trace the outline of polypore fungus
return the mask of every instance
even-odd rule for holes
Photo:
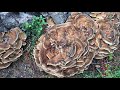
[[[117,22],[117,20],[115,20],[111,21],[107,19],[108,13],[107,14],[103,13],[101,14],[102,16],[96,19],[89,16],[81,13],[76,12],[72,12],[66,23],[55,25],[51,27],[47,28],[48,29],[47,32],[40,37],[34,49],[33,55],[34,54],[35,61],[38,67],[48,73],[54,75],[58,77],[67,77],[75,75],[75,74],[80,72],[81,73],[85,70],[86,70],[88,66],[92,63],[93,58],[100,59],[109,56],[107,55],[115,50],[116,50],[119,43],[119,34],[118,36],[119,31],[114,28],[114,26]],[[101,13],[96,13],[99,14]]]
[[[13,62],[17,60],[17,58],[21,56],[23,51],[22,46],[23,46],[25,45],[26,35],[23,31],[22,33],[22,29],[21,31],[17,26],[16,28],[12,28],[10,31],[6,32],[0,32],[0,69],[6,68]]]
[[[46,72],[56,76],[59,77],[65,77],[72,76],[77,73],[79,72],[83,72],[92,61],[92,60],[95,55],[95,51],[93,50],[89,50],[93,48],[88,47],[89,43],[88,41],[94,36],[94,22],[88,17],[84,15],[82,15],[81,21],[83,21],[83,23],[80,23],[81,27],[79,28],[72,23],[70,21],[63,24],[53,26],[53,27],[47,29],[49,29],[46,33],[42,35],[38,41],[36,46],[34,50],[34,55],[36,64]],[[88,20],[89,21],[90,19],[90,22],[84,22]],[[84,23],[86,23],[86,26],[84,26]],[[91,25],[89,24],[92,23]]]
[[[119,42],[119,32],[118,28],[119,24],[118,23],[120,18],[118,17],[120,17],[120,13],[116,12],[102,12],[100,13],[93,18],[97,18],[96,20],[95,21],[97,24],[96,23],[97,27],[95,37],[91,41],[95,43],[95,47],[96,46],[98,47],[96,51],[96,54],[94,58],[98,59],[102,59],[108,56],[110,52],[111,53],[112,53],[118,48]],[[94,12],[91,16],[96,13]],[[98,15],[100,17],[102,18],[98,18]]]

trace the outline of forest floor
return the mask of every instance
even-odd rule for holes
[[[40,71],[36,64],[35,64],[34,60],[33,55],[26,51],[27,52],[24,52],[22,56],[15,62],[11,64],[8,68],[0,70],[0,78],[58,78],[56,77],[51,75],[44,72],[45,71]],[[69,78],[120,78],[120,47],[119,49],[115,51],[113,55],[102,60],[93,60],[92,64],[89,66],[88,70],[84,71],[84,73],[76,74],[76,75]],[[60,23],[64,23],[65,21],[68,16],[66,16],[70,13],[59,14],[62,16],[56,17],[54,13],[49,13],[49,15],[51,14],[55,21],[55,22],[59,24]],[[10,25],[6,24],[7,21],[5,21],[7,19],[4,19],[6,17],[1,13],[0,20],[2,20],[3,19],[5,20],[2,22],[0,22],[1,25],[3,24],[4,25],[9,28]],[[4,27],[2,25],[1,27],[0,25],[0,27],[1,31],[7,30],[5,28],[3,29],[5,30],[1,29],[2,28]],[[15,25],[16,27],[16,23],[14,21],[14,25],[13,25],[13,22],[12,25],[14,26]],[[45,17],[47,17],[47,15],[48,14],[44,13]]]

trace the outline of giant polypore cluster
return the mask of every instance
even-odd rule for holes
[[[61,24],[53,25],[52,27],[46,28],[48,29],[46,33],[41,36],[37,42],[33,52],[35,60],[36,63],[38,67],[42,69],[46,72],[50,74],[54,75],[58,77],[67,77],[75,75],[77,73],[81,73],[88,68],[86,67],[89,66],[92,62],[93,58],[97,59],[101,59],[106,57],[110,54],[108,53],[112,53],[118,48],[119,40],[119,32],[118,27],[119,17],[119,13],[98,12],[94,12],[89,15],[91,16],[89,16],[85,14],[76,12],[72,12],[71,15],[65,23]]]

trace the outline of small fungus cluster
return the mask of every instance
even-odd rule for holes
[[[8,67],[11,63],[15,61],[22,55],[23,51],[22,45],[23,46],[27,44],[25,42],[26,38],[26,34],[20,30],[17,26],[16,28],[12,28],[12,29],[6,32],[0,32],[0,69],[3,69]]]

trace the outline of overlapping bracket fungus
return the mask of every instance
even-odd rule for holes
[[[115,24],[119,21],[113,20],[108,20],[107,17],[108,13],[102,13],[101,16],[102,17],[101,19],[99,14],[99,20],[98,18],[96,19],[82,13],[74,12],[72,12],[71,15],[66,22],[66,23],[55,25],[51,26],[53,27],[48,28],[47,32],[40,37],[34,49],[33,55],[34,54],[35,61],[38,67],[48,73],[54,75],[58,77],[69,77],[74,75],[77,73],[81,73],[88,68],[86,67],[89,66],[92,62],[93,58],[100,59],[101,59],[108,56],[107,55],[117,49],[117,47],[119,43],[119,34],[118,36],[119,31],[118,30],[114,28]]]
[[[6,32],[0,32],[0,69],[6,68],[13,62],[17,60],[17,58],[21,56],[23,52],[23,50],[22,45],[23,47],[26,43],[25,42],[26,38],[26,34],[20,30],[17,26],[16,28],[12,28],[10,31]]]
[[[97,27],[95,36],[91,41],[91,43],[97,44],[94,46],[97,46],[95,58],[98,59],[102,59],[108,56],[110,54],[108,53],[113,53],[118,47],[119,43],[119,39],[120,35],[119,28],[120,22],[119,24],[120,20],[120,13],[118,12],[100,12],[102,13],[98,12],[100,13],[96,12],[93,12],[91,15],[92,18],[94,16],[95,19],[96,17],[95,21],[97,24],[96,23]]]

